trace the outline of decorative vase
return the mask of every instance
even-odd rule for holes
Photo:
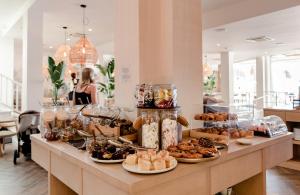
[[[59,104],[58,103],[58,89],[54,86],[53,85],[52,97],[54,106],[55,105]]]

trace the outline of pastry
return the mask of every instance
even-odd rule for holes
[[[189,125],[189,123],[185,117],[179,115],[177,118],[177,122],[185,127],[188,127]]]
[[[171,156],[167,156],[169,157],[165,159],[166,167],[166,168],[170,168],[170,167],[174,166],[175,159],[173,159],[175,158]]]
[[[195,120],[212,121],[223,121],[232,120],[236,120],[238,119],[236,114],[230,114],[223,112],[218,112],[216,113],[210,113],[196,114],[194,117]]]
[[[166,169],[166,161],[164,159],[160,158],[158,159],[156,159],[153,163],[154,170],[159,170]]]
[[[132,155],[128,155],[125,161],[125,163],[129,165],[133,165],[137,164],[138,160],[138,158],[136,154],[130,154]]]
[[[213,155],[219,152],[218,151],[215,146],[213,141],[207,138],[202,138],[198,139],[194,139],[186,141],[180,143],[176,146],[169,146],[168,149],[169,153],[170,151],[170,156],[177,158],[197,159],[211,156],[215,156]]]
[[[135,120],[133,123],[133,128],[137,130],[141,128],[142,126],[143,121],[141,116],[136,119]]]
[[[138,159],[138,169],[141,171],[150,171],[152,167],[152,165],[150,161],[148,160],[142,159]]]

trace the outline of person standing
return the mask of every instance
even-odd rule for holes
[[[76,105],[95,104],[97,103],[96,96],[96,87],[94,83],[93,76],[94,78],[94,72],[92,68],[83,68],[81,78],[78,84],[76,85],[73,96],[74,97],[73,102]]]

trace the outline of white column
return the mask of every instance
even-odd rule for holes
[[[260,98],[264,96],[265,88],[265,58],[262,56],[256,58],[256,98]],[[264,104],[264,98],[260,99],[262,100],[258,100],[257,104],[257,108],[263,108]]]
[[[265,91],[268,92],[273,90],[272,85],[272,81],[271,66],[271,57],[269,56],[265,56],[264,58],[265,70],[264,68],[265,74],[264,73],[265,77]]]
[[[233,73],[234,55],[234,53],[232,52],[222,52],[221,55],[221,64],[220,68],[221,74],[221,88],[222,98],[225,104],[229,105],[233,103],[233,97],[234,93],[233,88],[233,81],[234,77]]]
[[[271,65],[271,57],[269,56],[265,56],[264,59],[265,63],[264,61],[265,67],[264,71],[265,81],[265,95],[267,95],[266,97],[266,101],[268,104],[271,100],[270,96],[269,96],[273,90],[272,84],[272,80]]]
[[[39,0],[34,3],[26,12],[23,17],[23,58],[22,89],[22,106],[23,110],[35,110],[39,111],[41,107],[39,103],[42,103],[43,93],[43,78],[42,71],[43,49],[43,20],[44,0]]]
[[[176,85],[178,89],[178,101],[184,115],[191,118],[194,114],[202,111],[202,25],[201,0],[191,0],[187,1],[177,0],[151,0],[118,0],[116,14],[115,48],[116,60],[116,101],[118,105],[134,106],[134,96],[135,85],[141,83],[163,84],[172,83]]]

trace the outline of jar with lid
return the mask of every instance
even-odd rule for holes
[[[42,137],[46,131],[51,129],[55,127],[55,120],[56,112],[56,108],[52,106],[44,106],[41,110],[41,118],[40,116],[41,124],[40,128],[41,132]]]
[[[147,112],[142,112],[142,146],[148,148],[159,149],[159,115],[157,111],[149,111]]]
[[[56,114],[56,127],[60,129],[65,129],[68,125],[69,123],[70,125],[69,119],[70,117],[69,116],[67,107],[61,106],[60,105],[57,109]]]
[[[175,85],[169,84],[164,84],[162,85],[156,85],[153,87],[154,95],[154,101],[155,107],[162,108],[175,108],[177,105],[177,87],[176,89]]]
[[[142,85],[137,85],[136,88],[135,99],[136,97],[136,106],[141,108],[145,107],[147,108],[152,107],[154,106],[154,102],[153,93],[152,85],[144,84],[140,84]]]
[[[177,111],[163,111],[165,112],[162,112],[161,120],[162,118],[161,133],[161,148],[163,149],[167,149],[169,146],[178,144],[178,134],[177,115]]]

